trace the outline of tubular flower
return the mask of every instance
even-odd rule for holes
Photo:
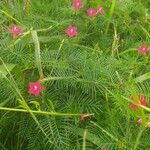
[[[81,9],[84,5],[80,0],[73,0],[72,7],[77,10]]]
[[[144,105],[142,106],[147,106],[148,104],[148,100],[144,99],[145,98],[141,95],[139,95],[138,98],[139,104]],[[133,103],[130,104],[130,108],[134,110],[139,110],[141,107],[136,104],[134,103],[136,103],[133,97],[131,97],[131,102]]]
[[[44,90],[44,88],[39,81],[35,81],[37,82],[30,82],[28,88],[28,93],[35,95],[33,96],[37,96],[41,93],[40,92]]]
[[[93,17],[97,15],[97,10],[93,8],[89,8],[87,11],[87,15],[91,17]]]
[[[66,34],[70,37],[73,37],[77,35],[77,27],[73,26],[69,26],[66,30]]]
[[[103,7],[101,6],[100,5],[97,9],[97,15],[99,13],[100,14],[104,14],[105,13]]]
[[[12,25],[9,25],[9,30],[12,34],[13,35],[13,39],[16,39],[17,36],[21,35],[23,31],[22,30],[20,27],[14,24],[10,24]]]
[[[138,52],[143,55],[147,55],[147,54],[149,50],[150,46],[142,45],[138,48]]]

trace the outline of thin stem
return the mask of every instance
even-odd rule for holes
[[[10,84],[16,91],[19,97],[23,100],[24,100],[23,96],[22,96],[20,91],[13,77],[8,68],[1,57],[0,56],[0,61],[1,61],[4,67],[8,73],[11,79],[10,81],[2,72],[0,72],[2,75]]]
[[[87,130],[85,128],[83,136],[83,146],[82,150],[86,150],[86,140]]]
[[[135,142],[133,150],[136,150],[138,145],[139,145],[140,139],[143,133],[144,129],[143,127],[138,134]]]
[[[32,29],[32,28],[28,31],[23,33],[21,37],[17,39],[14,43],[9,45],[7,48],[10,48],[14,46],[22,40],[22,38],[30,34]]]
[[[63,39],[60,44],[56,57],[56,62],[58,58],[58,57],[63,45],[65,40]],[[50,75],[53,73],[54,67],[53,65]]]
[[[148,72],[144,74],[138,77],[137,77],[134,79],[136,83],[140,82],[140,83],[146,80],[150,79],[150,72]]]
[[[109,13],[108,22],[106,26],[105,35],[107,35],[109,28],[111,20],[114,10],[116,2],[116,0],[112,0],[112,2]]]
[[[79,116],[83,114],[74,114],[64,113],[50,112],[38,110],[34,110],[28,109],[30,110],[20,109],[12,108],[4,107],[0,107],[0,110],[9,111],[17,112],[32,113],[44,115],[60,116]]]
[[[40,80],[41,82],[45,82],[53,80],[59,80],[72,79],[75,77],[73,76],[69,76],[71,77],[47,77]]]
[[[50,27],[42,29],[36,29],[37,32],[44,32],[49,30],[53,27],[51,25]]]
[[[11,19],[20,24],[22,24],[22,23],[9,14],[5,11],[1,9],[0,8],[0,12],[4,14]]]
[[[96,126],[101,130],[103,130],[101,131],[107,134],[107,135],[117,142],[120,141],[110,133],[104,129],[94,122],[92,121],[89,122],[91,123],[95,126]]]
[[[0,141],[0,147],[4,150],[9,150],[6,148],[5,147]]]

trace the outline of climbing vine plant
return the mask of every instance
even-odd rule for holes
[[[0,149],[5,150],[97,150],[130,150],[146,150],[150,149],[150,142],[149,138],[150,130],[150,109],[149,105],[150,95],[150,33],[150,13],[148,1],[124,0],[114,0],[110,1],[94,0],[14,0],[4,0],[0,2]]]

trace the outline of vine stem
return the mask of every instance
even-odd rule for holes
[[[22,23],[12,16],[7,12],[1,9],[0,8],[0,12],[4,14],[9,18],[20,24],[22,24]]]
[[[139,145],[139,142],[144,130],[144,127],[143,130],[142,128],[137,136],[134,146],[133,150],[136,150],[138,145]]]
[[[74,76],[69,76],[71,77],[67,76],[69,77],[47,77],[40,80],[42,82],[44,82],[54,80],[61,80],[70,79],[74,79],[76,77]]]
[[[89,122],[91,123],[95,126],[99,128],[101,131],[102,129],[102,132],[106,133],[108,136],[117,142],[119,141],[116,137],[107,131],[97,124],[95,122],[91,121]]]
[[[4,76],[7,81],[9,82],[13,89],[15,89],[17,94],[21,99],[22,105],[25,109],[26,108],[25,112],[28,112],[36,123],[39,128],[48,140],[49,143],[53,144],[53,143],[49,137],[45,132],[38,120],[37,118],[31,110],[30,108],[23,97],[14,79],[9,70],[4,62],[0,56],[0,59],[5,68],[10,76],[10,79],[9,79],[5,76]],[[14,111],[16,110],[13,110],[14,108],[10,108],[0,107],[0,110],[5,110],[10,111],[10,109],[12,109],[13,112]],[[20,110],[22,110],[21,108]]]
[[[83,146],[82,150],[86,150],[86,140],[87,130],[85,128],[83,138]]]
[[[33,110],[29,109],[31,110],[20,109],[12,108],[4,107],[0,107],[0,110],[8,111],[19,112],[30,113],[34,113],[43,115],[47,115],[60,116],[80,116],[83,114],[74,114],[64,113],[50,112],[38,110]]]
[[[56,58],[56,62],[59,56],[59,54],[63,46],[65,39],[63,39],[60,44],[58,51],[56,55],[56,56],[55,60]],[[53,73],[54,67],[54,65],[51,70],[50,75]]]
[[[106,26],[105,35],[107,35],[109,28],[111,20],[114,10],[116,2],[116,0],[112,0],[112,2],[109,13],[108,21]]]

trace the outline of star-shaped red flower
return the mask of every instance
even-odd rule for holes
[[[35,95],[33,96],[37,96],[41,93],[40,92],[44,90],[44,87],[41,85],[40,81],[35,81],[37,82],[30,82],[28,88],[28,93]]]
[[[73,0],[72,7],[77,10],[81,9],[83,6],[84,4],[80,1],[82,0]]]
[[[71,26],[73,25],[69,26],[68,27],[65,32],[66,32],[66,34],[70,37],[75,37],[77,34],[77,27],[75,26]]]
[[[148,105],[148,100],[145,99],[142,95],[140,95],[138,96],[138,100],[139,102],[136,102],[135,99],[133,97],[131,97],[131,101],[132,103],[130,104],[130,108],[134,110],[139,110],[142,107],[138,106],[137,104],[140,104],[144,106],[147,106]],[[136,103],[138,103],[136,104]]]
[[[150,46],[142,45],[138,48],[138,50],[139,54],[144,55],[144,56],[148,54],[150,47]]]
[[[13,39],[16,39],[17,36],[21,35],[23,31],[22,30],[20,27],[14,24],[10,24],[12,25],[9,25],[9,30],[12,34],[13,35]]]

